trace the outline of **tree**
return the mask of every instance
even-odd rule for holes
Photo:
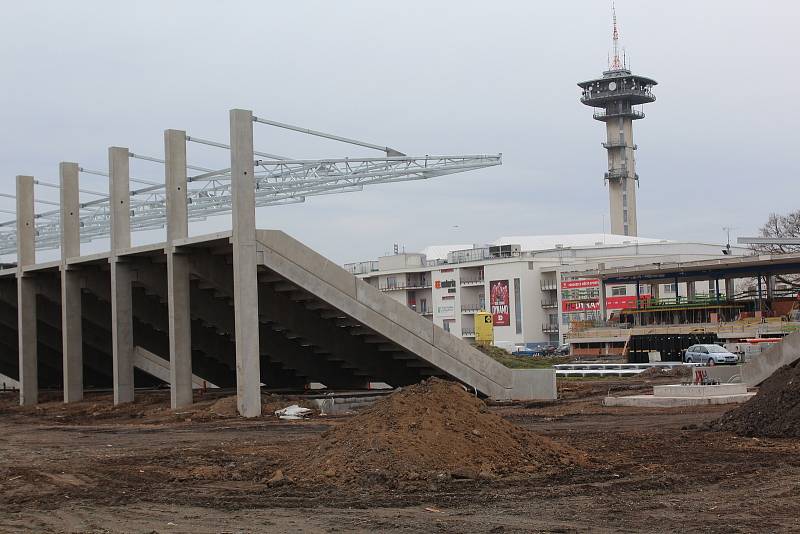
[[[770,214],[767,222],[760,230],[760,237],[779,238],[796,238],[800,242],[800,209],[785,215],[782,215],[774,213]],[[754,251],[764,254],[772,254],[795,253],[800,252],[800,244],[796,245],[758,244],[750,246]],[[794,288],[800,288],[800,276],[796,275],[779,275],[775,278],[780,282],[784,283]]]

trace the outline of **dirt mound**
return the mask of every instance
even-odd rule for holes
[[[387,482],[391,480],[411,480],[431,478],[494,478],[519,473],[533,472],[556,466],[582,465],[587,462],[586,454],[525,430],[488,411],[484,403],[453,382],[432,378],[396,392],[346,422],[322,434],[316,446],[301,454],[286,471],[288,477],[311,480],[324,478],[356,482]]]
[[[674,366],[670,368],[652,367],[645,369],[643,372],[636,375],[637,378],[647,378],[670,377],[688,377],[692,375],[692,370],[691,366],[682,365],[678,366]]]
[[[210,414],[226,417],[233,417],[238,416],[237,398],[234,394],[233,396],[222,397],[209,406],[207,410]]]
[[[713,429],[729,431],[746,436],[781,437],[800,437],[800,365],[796,362],[791,365],[782,367],[770,376],[760,387],[757,395],[739,407],[725,414],[711,425]]]

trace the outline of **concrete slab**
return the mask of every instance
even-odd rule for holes
[[[727,404],[740,404],[746,402],[756,394],[752,393],[699,397],[658,397],[651,395],[640,395],[621,397],[606,397],[603,402],[604,406],[644,407],[651,408],[664,408]]]
[[[736,384],[698,385],[662,385],[653,387],[654,397],[688,397],[686,398],[735,395],[747,394],[747,385],[738,383]]]

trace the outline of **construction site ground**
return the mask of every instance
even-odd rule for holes
[[[90,395],[84,402],[68,406],[54,400],[33,408],[19,408],[15,392],[0,392],[0,531],[7,532],[548,532],[590,531],[595,532],[771,532],[800,530],[800,440],[748,438],[706,429],[703,424],[720,417],[730,406],[660,409],[602,407],[601,400],[607,393],[644,392],[655,383],[675,382],[675,378],[561,381],[559,402],[491,405],[489,411],[531,431],[588,454],[591,463],[549,468],[508,477],[457,476],[449,472],[400,480],[377,476],[368,483],[347,484],[334,477],[303,481],[281,473],[317,444],[322,433],[355,417],[315,416],[303,421],[282,421],[272,416],[248,420],[236,417],[231,399],[207,398],[189,410],[173,413],[168,408],[168,392],[142,393],[136,403],[112,409],[109,394]],[[280,407],[282,399],[275,397],[267,408]]]

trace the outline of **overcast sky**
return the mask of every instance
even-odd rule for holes
[[[227,142],[228,109],[240,106],[268,118],[392,146],[410,155],[503,153],[503,166],[426,181],[382,185],[360,192],[309,199],[305,204],[260,209],[258,227],[282,229],[338,262],[372,259],[391,250],[393,242],[415,251],[429,244],[486,242],[503,235],[601,232],[608,213],[603,127],[579,101],[577,82],[599,76],[606,66],[611,30],[610,1],[521,2],[229,1],[3,1],[0,22],[0,191],[13,192],[15,174],[30,174],[57,182],[58,161],[77,161],[86,168],[107,169],[107,147],[115,145],[159,157],[163,152],[163,129],[176,127],[196,136]],[[770,213],[800,209],[800,97],[800,4],[792,1],[616,1],[622,38],[633,72],[657,79],[657,101],[644,107],[648,118],[636,122],[639,233],[647,237],[718,242],[724,240],[723,226],[735,226],[734,235],[753,235]],[[256,124],[256,146],[264,151],[306,158],[380,154]],[[227,152],[190,146],[192,164],[228,166]],[[228,216],[191,226],[192,235],[229,227]],[[163,169],[134,161],[132,174],[162,179]],[[84,187],[107,187],[100,178],[81,175]],[[13,209],[13,200],[1,200],[1,209]]]

